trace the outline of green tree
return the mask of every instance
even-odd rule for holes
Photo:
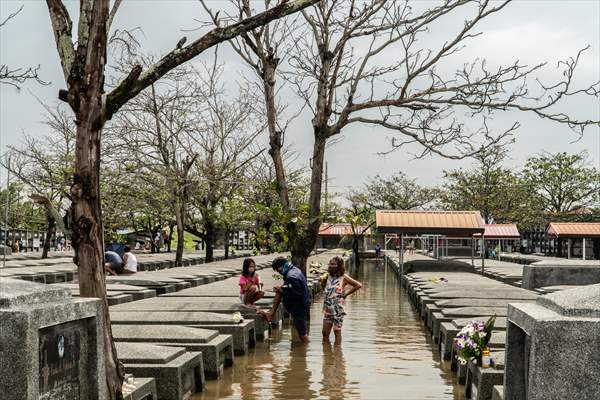
[[[520,174],[514,172],[502,165],[508,151],[508,147],[502,146],[494,146],[483,149],[475,158],[476,162],[470,170],[461,169],[449,171],[444,171],[446,181],[441,196],[441,202],[445,207],[455,210],[479,210],[486,223],[511,223],[516,222],[523,228],[538,224],[542,218],[542,210],[539,199],[531,189],[527,181],[522,178]]]
[[[564,215],[575,208],[599,206],[600,196],[600,170],[591,166],[586,151],[578,154],[569,154],[564,152],[553,154],[543,154],[539,156],[528,158],[523,171],[524,178],[528,184],[535,192],[539,198],[544,211],[553,215]]]
[[[354,204],[347,209],[342,222],[348,223],[350,225],[352,234],[351,235],[352,244],[351,245],[354,256],[354,260],[357,265],[360,263],[359,245],[367,231],[375,224],[375,216],[374,209],[367,206],[362,206]]]
[[[369,207],[375,209],[392,209],[401,210],[420,209],[425,208],[437,200],[440,192],[434,188],[427,188],[418,184],[416,179],[412,179],[400,171],[388,178],[384,178],[379,175],[369,178],[367,182],[362,189],[351,193],[348,198],[351,203],[365,207]]]

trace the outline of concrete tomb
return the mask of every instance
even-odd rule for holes
[[[600,283],[554,293],[540,297],[534,304],[510,304],[508,310],[506,361],[506,369],[504,379],[504,398],[514,400],[568,399],[587,400],[597,400],[600,395],[600,299]]]
[[[570,260],[546,260],[523,266],[523,277],[521,287],[527,289],[533,289],[546,286],[569,285],[587,285],[600,283],[600,262],[596,261]]]
[[[216,379],[221,377],[224,367],[232,365],[234,353],[232,336],[228,335],[220,335],[218,331],[170,325],[114,325],[112,328],[113,336],[116,342],[141,342],[174,347],[182,347],[189,351],[202,351],[204,373],[207,378]]]
[[[206,312],[146,312],[142,313],[138,312],[128,312],[110,311],[110,317],[113,325],[175,325],[195,327],[219,331],[219,333],[232,335],[234,344],[234,350],[235,354],[246,354],[250,346],[254,347],[256,342],[255,325],[254,320],[244,320],[240,322],[236,321],[229,315]]]
[[[107,399],[104,357],[105,352],[100,323],[101,303],[99,299],[73,299],[69,290],[25,281],[0,278],[0,382],[2,400],[51,400],[99,399]]]
[[[116,346],[119,359],[124,365],[126,372],[138,376],[152,376],[156,381],[158,400],[176,400],[188,398],[192,394],[202,391],[204,387],[203,361],[201,352],[186,352],[184,348],[176,347],[160,346],[143,343],[116,342]]]

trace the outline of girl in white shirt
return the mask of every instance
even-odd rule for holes
[[[123,273],[136,273],[137,271],[137,259],[133,253],[131,253],[131,250],[129,246],[125,246],[124,248],[123,267]]]

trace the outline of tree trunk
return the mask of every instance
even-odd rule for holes
[[[177,240],[177,244],[175,264],[177,267],[182,266],[182,260],[184,248],[185,240],[184,233],[185,235],[185,220],[184,222],[185,214],[185,201],[181,200],[177,202],[175,213],[176,215],[176,222],[178,235]]]
[[[287,184],[281,150],[283,145],[283,133],[277,129],[277,110],[275,102],[275,79],[276,67],[271,64],[268,60],[263,60],[263,84],[265,95],[265,99],[267,119],[267,126],[269,133],[269,142],[270,146],[269,153],[273,161],[276,175],[276,185],[280,203],[285,213],[289,210],[289,198]]]
[[[46,239],[43,246],[41,258],[45,259],[47,258],[51,243],[51,240],[55,233],[56,227],[56,221],[54,217],[47,210],[46,215],[47,224],[46,229]]]
[[[308,257],[314,248],[321,222],[321,196],[326,135],[320,131],[315,126],[315,141],[313,151],[311,180],[309,202],[309,219],[306,226],[300,229],[294,236],[291,247],[292,258],[292,262],[306,274],[306,264]]]
[[[214,251],[215,235],[215,229],[214,225],[210,219],[206,219],[204,222],[205,234],[204,240],[205,240],[205,263],[212,262],[214,259],[214,254],[213,249]]]
[[[224,232],[224,258],[227,259],[229,258],[229,235],[230,231],[229,229],[225,229]]]
[[[167,245],[167,252],[171,253],[171,246],[172,238],[175,226],[176,226],[176,221],[174,225],[173,221],[172,220],[171,223],[169,225],[169,237]]]
[[[106,353],[105,364],[108,393],[111,399],[122,398],[121,390],[124,374],[123,366],[118,360],[115,346],[113,341],[106,293],[104,269],[104,251],[103,230],[100,199],[100,142],[102,125],[98,120],[101,113],[101,100],[99,95],[90,97],[81,96],[80,108],[77,117],[76,157],[75,166],[74,182],[71,188],[72,204],[70,209],[72,225],[72,243],[75,254],[74,261],[78,265],[80,297],[99,297],[102,301],[102,314],[99,319]]]
[[[353,236],[352,248],[354,256],[355,265],[358,266],[360,263],[359,242],[360,237],[357,236]]]

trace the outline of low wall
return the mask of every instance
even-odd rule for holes
[[[523,272],[522,287],[526,289],[533,289],[546,286],[569,285],[587,285],[600,283],[600,262],[594,261],[556,260],[558,261],[542,261],[523,266]]]
[[[418,272],[429,271],[443,271],[466,272],[473,272],[473,267],[469,264],[463,262],[450,260],[435,260],[415,260],[409,261],[404,263],[404,273]]]

